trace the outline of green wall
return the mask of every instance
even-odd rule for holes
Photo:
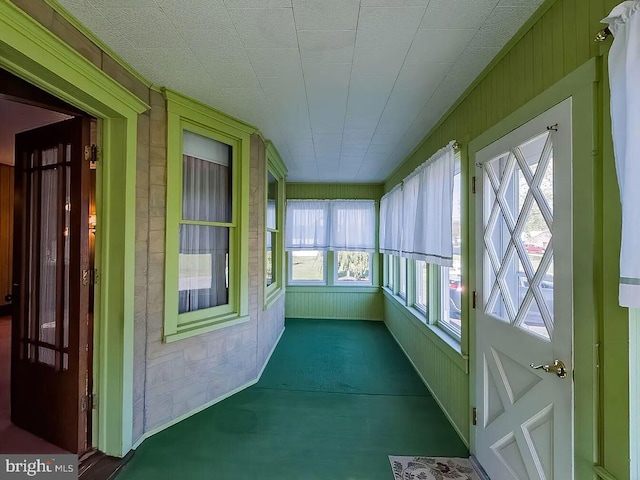
[[[596,136],[593,153],[595,177],[593,184],[595,222],[593,263],[595,274],[584,279],[596,292],[595,307],[598,324],[597,340],[591,347],[599,359],[599,378],[594,379],[594,390],[600,389],[599,407],[592,413],[600,419],[599,433],[593,455],[601,467],[601,478],[629,479],[629,394],[628,311],[617,306],[618,274],[618,256],[620,240],[620,211],[610,132],[606,55],[612,39],[602,44],[594,43],[594,36],[603,26],[600,22],[619,1],[615,0],[548,0],[517,34],[399,168],[394,171],[385,184],[385,192],[389,190],[438,149],[454,138],[464,144],[491,128],[594,57],[604,56],[604,70],[593,94],[596,113],[591,115]],[[416,352],[432,348],[426,338],[419,347],[415,345],[417,333],[399,332],[399,323],[394,319],[386,318],[387,324],[417,366],[434,391],[442,384],[444,372],[422,368]],[[470,405],[442,397],[442,402],[451,420],[462,419],[457,428],[465,434]],[[583,450],[592,440],[578,437],[575,445]],[[575,318],[576,333],[580,327],[581,318]],[[446,358],[440,353],[441,359],[428,361],[446,362]],[[401,328],[411,329],[405,321]],[[394,301],[385,297],[385,304]],[[392,312],[387,304],[384,311]]]
[[[373,287],[325,286],[286,286],[285,316],[291,318],[315,318],[377,320],[383,320],[383,301],[382,294],[379,288],[380,282],[379,255],[375,254],[373,261]],[[368,199],[379,200],[382,195],[383,184],[361,184],[297,183],[286,183],[286,199]],[[333,275],[332,265],[328,265],[328,275]]]

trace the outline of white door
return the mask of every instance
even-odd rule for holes
[[[477,329],[477,395],[476,456],[492,480],[573,479],[573,377],[572,328],[573,324],[571,178],[572,153],[571,98],[561,103],[476,153],[477,203]],[[554,364],[556,359],[566,367],[566,377]]]

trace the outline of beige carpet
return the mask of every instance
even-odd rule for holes
[[[470,462],[467,458],[440,457],[391,456],[389,456],[389,459],[395,480],[481,480],[475,471]]]

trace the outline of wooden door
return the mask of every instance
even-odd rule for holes
[[[572,203],[571,102],[570,98],[476,153],[479,183],[476,235],[478,239],[477,264],[479,305],[476,318],[478,424],[476,430],[476,456],[493,480],[571,480],[573,476],[573,374],[572,335],[573,328],[572,239]]]
[[[91,280],[89,236],[90,164],[84,157],[84,146],[90,144],[90,119],[79,117],[16,135],[12,345],[11,386],[11,414],[13,423],[71,452],[80,453],[88,449],[90,408],[87,401],[91,376],[90,363],[90,298]]]

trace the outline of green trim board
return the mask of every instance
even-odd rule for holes
[[[383,184],[377,184],[339,183],[319,183],[287,182],[287,199],[312,199],[316,200],[333,199],[369,199],[378,200],[382,197],[383,191]]]
[[[274,273],[275,279],[272,284],[267,286],[265,280],[264,310],[268,309],[285,291],[284,226],[285,228],[285,185],[287,169],[284,163],[270,140],[266,145],[265,194],[265,219],[268,218],[269,173],[275,178],[277,184],[276,189],[276,224],[274,230],[268,227],[265,220],[265,235],[275,234],[276,239],[275,244],[272,241],[272,265],[275,271]],[[265,253],[265,273],[267,268],[266,262],[267,258]]]
[[[42,89],[98,118],[102,153],[97,172],[97,203],[100,226],[96,235],[96,266],[101,272],[101,281],[96,291],[94,318],[94,394],[100,398],[100,407],[94,415],[94,446],[110,455],[123,456],[132,446],[133,353],[133,312],[135,232],[135,199],[137,116],[149,107],[12,3],[0,1],[0,66]]]
[[[250,141],[250,135],[255,132],[255,128],[221,113],[203,104],[165,88],[163,92],[167,103],[167,175],[165,283],[165,298],[163,338],[166,343],[217,329],[249,321],[248,306],[248,295],[249,283],[248,260]],[[229,228],[229,283],[228,304],[181,314],[178,313],[179,281],[179,226],[184,222],[182,218],[182,181],[183,131],[189,131],[218,141],[230,146],[232,150],[231,168],[232,188],[232,206],[231,221],[221,225]]]

